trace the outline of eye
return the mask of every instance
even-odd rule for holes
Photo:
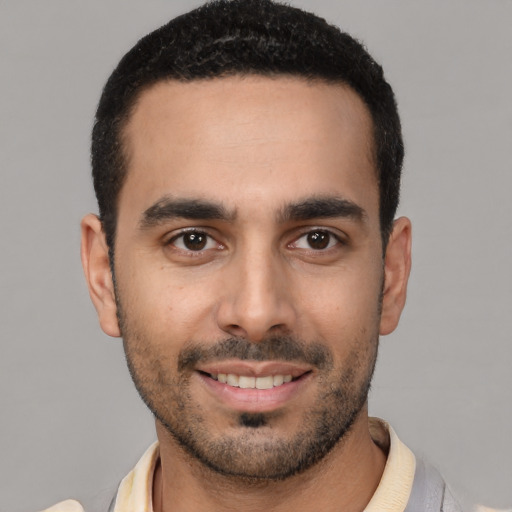
[[[340,239],[328,230],[316,229],[304,234],[293,242],[291,245],[294,248],[319,251],[328,249],[340,243]]]
[[[204,250],[219,248],[220,244],[214,240],[211,236],[204,232],[196,230],[188,230],[177,235],[170,239],[168,243],[178,249],[185,251],[191,251],[195,252],[206,251]]]

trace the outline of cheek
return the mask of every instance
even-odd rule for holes
[[[211,317],[212,297],[208,294],[203,282],[192,277],[183,282],[182,278],[174,276],[165,268],[154,271],[141,269],[137,272],[133,272],[128,279],[119,278],[118,287],[123,314],[128,323],[129,328],[150,337],[149,341],[153,344],[170,340],[181,343],[195,340],[203,334],[207,319]]]
[[[358,340],[367,336],[370,331],[378,330],[379,321],[380,299],[382,284],[382,271],[379,267],[371,268],[367,267],[365,271],[356,271],[352,269],[343,269],[332,273],[328,278],[318,279],[314,282],[310,282],[302,288],[301,293],[302,315],[308,319],[309,326],[304,323],[304,328],[312,330],[306,334],[312,336],[319,335],[325,340],[338,340],[343,341],[343,346],[350,345],[350,340]]]

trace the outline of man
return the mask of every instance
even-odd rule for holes
[[[403,154],[401,131],[394,96],[379,67],[358,42],[313,15],[265,0],[237,0],[211,3],[174,20],[140,41],[121,61],[107,83],[98,108],[92,143],[93,177],[101,215],[87,215],[82,222],[82,258],[89,289],[102,329],[111,336],[122,336],[129,368],[137,389],[155,417],[158,439],[105,503],[104,510],[123,511],[255,510],[392,511],[462,510],[438,473],[412,454],[385,422],[368,418],[367,397],[377,355],[379,337],[395,330],[404,305],[410,265],[411,227],[408,218],[395,219]],[[77,502],[65,502],[49,510],[84,510]]]

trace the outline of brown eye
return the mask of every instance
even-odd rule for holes
[[[207,236],[203,233],[196,232],[198,233],[187,233],[183,235],[183,243],[186,248],[190,250],[196,251],[201,250],[205,248],[207,243]]]
[[[309,246],[313,249],[318,250],[326,249],[330,245],[331,239],[331,234],[325,231],[315,231],[307,234],[307,242]]]
[[[201,231],[192,230],[183,232],[171,239],[169,243],[180,250],[187,251],[198,252],[218,247],[218,245],[212,237],[206,233]]]
[[[329,249],[341,243],[340,238],[328,230],[320,229],[314,229],[306,233],[305,233],[293,242],[291,245],[294,249],[321,251]]]

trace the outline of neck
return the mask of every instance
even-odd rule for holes
[[[265,510],[276,512],[285,512],[299,510],[305,512],[321,510],[325,512],[338,511],[354,512],[363,510],[373,495],[378,485],[384,469],[386,458],[384,454],[372,441],[368,427],[368,415],[365,407],[351,429],[323,460],[300,474],[280,481],[248,481],[243,479],[221,475],[206,467],[183,450],[161,424],[157,423],[157,432],[160,445],[160,462],[156,468],[153,486],[153,508],[155,512],[188,512],[203,510],[249,512]]]

